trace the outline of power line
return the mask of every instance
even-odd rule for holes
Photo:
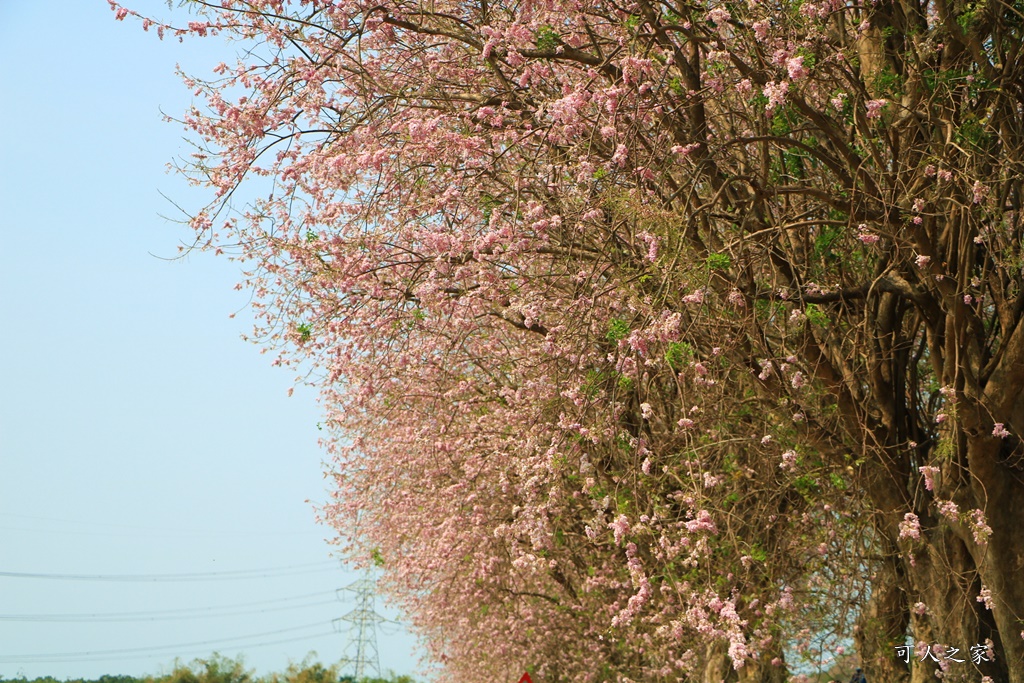
[[[8,656],[0,656],[0,663],[9,664],[50,663],[73,662],[95,662],[110,659],[107,655],[90,657],[74,653],[47,655],[45,659],[36,659],[11,657],[11,661],[6,661]],[[253,643],[242,644],[219,649],[233,650],[241,648],[252,648],[294,642],[312,640],[334,635],[334,631]],[[217,645],[219,641],[208,641],[206,649],[194,649],[187,652],[165,653],[117,654],[118,660],[134,660],[173,654],[178,657],[192,655],[203,655],[209,653],[208,645]]]
[[[323,536],[322,532],[316,530],[294,531],[232,530],[217,531],[208,529],[203,531],[179,530],[162,530],[146,531],[136,527],[125,527],[129,531],[107,531],[85,530],[73,528],[28,528],[17,526],[1,525],[0,529],[9,532],[37,535],[45,534],[115,538],[124,538],[144,534],[147,538],[180,539],[209,538],[209,539],[246,537],[261,538],[293,538]],[[113,529],[116,525],[109,525]]]
[[[213,640],[197,641],[172,645],[93,651],[87,651],[71,653],[39,653],[24,655],[0,655],[0,663],[41,662],[45,662],[55,658],[64,658],[69,659],[119,656],[142,652],[158,654],[162,651],[173,651],[187,648],[216,645],[224,643],[241,641],[308,629],[324,625],[323,621],[315,623],[235,637]],[[248,648],[253,645],[241,645]]]
[[[163,581],[174,582],[204,581],[270,578],[327,571],[327,565],[335,566],[335,560],[315,563],[262,569],[171,574],[123,574],[119,575],[99,574],[66,574],[0,571],[0,577],[26,579],[97,581],[122,582],[159,582]]]
[[[322,533],[315,529],[307,529],[303,531],[275,531],[244,529],[225,529],[221,531],[207,527],[201,529],[173,528],[127,524],[120,522],[106,522],[84,519],[74,519],[4,512],[0,512],[0,522],[5,518],[12,518],[34,522],[55,523],[60,527],[55,529],[26,529],[4,525],[0,529],[30,533],[65,533],[77,535],[122,536],[130,532],[144,533],[149,536],[170,537],[221,537],[225,536],[288,537],[305,536]],[[83,531],[82,527],[104,528],[112,531]]]
[[[253,613],[260,611],[277,611],[277,609],[293,609],[291,605],[279,608],[252,611],[245,608],[259,607],[323,597],[334,593],[334,591],[322,591],[295,596],[263,601],[227,604],[214,606],[127,612],[87,613],[17,614],[0,614],[0,621],[43,621],[64,622],[87,621],[120,621],[172,619],[186,619],[194,616],[211,617]],[[322,601],[293,606],[296,607],[328,604]],[[225,610],[244,610],[222,614],[211,614]]]
[[[0,621],[62,623],[97,623],[186,621],[200,619],[210,619],[246,615],[265,614],[324,606],[331,603],[324,601],[316,601],[281,606],[220,612],[208,612],[196,611],[188,614],[168,615],[139,613],[129,616],[94,614],[8,615],[0,614]]]

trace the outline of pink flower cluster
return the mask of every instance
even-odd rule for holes
[[[787,450],[782,455],[782,461],[779,465],[779,468],[788,471],[793,471],[796,469],[797,461],[797,453],[793,450]]]
[[[803,78],[807,76],[808,72],[804,65],[804,57],[800,56],[788,58],[785,63],[787,70],[790,79],[795,81]]]
[[[875,119],[881,117],[881,110],[888,104],[888,100],[884,99],[874,99],[866,102],[866,114],[868,119]]]
[[[991,611],[993,607],[993,600],[990,589],[983,586],[980,590],[977,599],[976,597],[977,602],[981,602],[985,605],[986,609]]]
[[[904,520],[899,525],[899,538],[904,539],[911,539],[916,540],[920,539],[921,531],[919,519],[915,513],[905,513]]]
[[[922,466],[918,469],[924,478],[926,490],[930,491],[934,490],[934,476],[940,472],[939,467],[929,466]]]
[[[779,82],[768,82],[763,88],[763,95],[768,98],[768,102],[766,106],[766,111],[770,113],[783,104],[789,89],[789,83],[785,81]]]
[[[959,510],[958,506],[955,502],[947,500],[948,501],[939,501],[935,504],[940,515],[953,522],[959,521]]]
[[[697,513],[696,518],[690,521],[686,522],[685,526],[689,532],[694,533],[702,531],[706,531],[713,534],[717,532],[717,528],[709,512],[702,509]]]
[[[977,509],[973,509],[968,518],[971,531],[975,542],[979,545],[986,545],[993,532],[991,528],[987,523],[984,511]]]

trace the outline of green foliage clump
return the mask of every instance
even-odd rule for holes
[[[670,367],[677,372],[683,369],[688,362],[693,358],[693,349],[691,345],[685,342],[670,342],[665,353],[665,358]]]
[[[724,270],[729,268],[731,264],[731,260],[728,254],[715,253],[708,256],[706,260],[707,267],[712,270]]]
[[[816,326],[824,328],[828,326],[830,321],[827,315],[821,308],[814,304],[808,304],[805,310],[805,314],[810,322]]]
[[[627,321],[620,319],[613,319],[610,323],[606,338],[608,341],[615,342],[625,338],[629,333],[630,327]]]
[[[535,36],[535,42],[538,49],[547,51],[554,50],[558,45],[560,41],[560,36],[552,26],[545,24],[538,29]]]

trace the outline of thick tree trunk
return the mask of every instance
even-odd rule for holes
[[[985,627],[984,606],[975,600],[980,590],[974,559],[963,541],[947,527],[940,527],[928,534],[927,543],[916,551],[906,570],[911,595],[928,609],[922,614],[912,610],[911,633],[915,644],[942,645],[945,650],[932,656],[915,651],[910,656],[910,683],[924,683],[934,681],[936,672],[942,671],[942,664],[935,660],[950,657],[963,662],[946,660],[945,680],[978,682],[985,674],[997,681],[1009,681],[994,663],[975,665],[971,657],[971,647],[982,644],[991,630]],[[957,648],[955,655],[950,648]]]
[[[708,645],[705,654],[705,662],[702,683],[736,683],[737,675],[729,659],[724,645],[716,642]]]
[[[964,662],[948,662],[945,679],[975,682],[988,675],[994,682],[1024,683],[1024,580],[1024,473],[1014,462],[1014,445],[991,436],[991,426],[982,431],[966,413],[963,426],[970,435],[960,440],[967,459],[957,462],[970,475],[959,481],[951,470],[934,498],[959,503],[959,522],[922,518],[922,524],[928,530],[904,567],[912,615],[911,632],[916,643],[941,644],[960,649],[956,657]],[[911,683],[931,682],[941,666],[930,658],[920,661],[913,656]],[[985,646],[990,640],[995,654],[994,661],[973,661],[971,647]],[[973,509],[984,510],[991,536],[973,522]],[[914,614],[913,605],[920,602],[928,608],[925,614]],[[982,595],[983,588],[988,591],[988,601]]]
[[[744,667],[738,672],[739,676],[739,683],[784,683],[787,679],[785,666],[774,667],[769,662],[759,661]]]
[[[898,575],[900,567],[894,562],[888,562],[879,568],[872,596],[861,612],[854,637],[856,649],[860,656],[865,674],[869,681],[885,681],[889,683],[906,683],[909,679],[909,670],[906,664],[896,658],[895,646],[903,644],[909,621],[906,594],[901,588],[902,578]]]
[[[990,590],[993,605],[990,620],[996,631],[989,636],[994,641],[997,651],[1002,653],[1002,659],[999,663],[1010,673],[1007,679],[1010,683],[1024,683],[1024,592],[1024,511],[1024,491],[1017,496],[1016,508],[1011,504],[992,514],[990,524],[994,532],[980,572],[985,586]]]
[[[976,498],[987,501],[985,509],[988,524],[992,530],[988,543],[978,548],[980,581],[991,594],[991,611],[984,610],[982,615],[985,631],[979,636],[991,638],[1001,656],[998,667],[1006,672],[1009,683],[1024,683],[1024,472],[1015,460],[1014,444],[986,435],[969,440],[968,451]]]
[[[774,666],[771,662],[777,657],[782,657],[779,652],[764,653],[758,660],[747,660],[744,666],[737,670],[728,656],[725,645],[721,643],[713,643],[706,648],[705,661],[701,683],[785,683],[788,677],[786,666]]]

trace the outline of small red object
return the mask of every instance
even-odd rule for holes
[[[531,678],[528,672],[525,672],[521,678],[518,683],[533,683]]]

